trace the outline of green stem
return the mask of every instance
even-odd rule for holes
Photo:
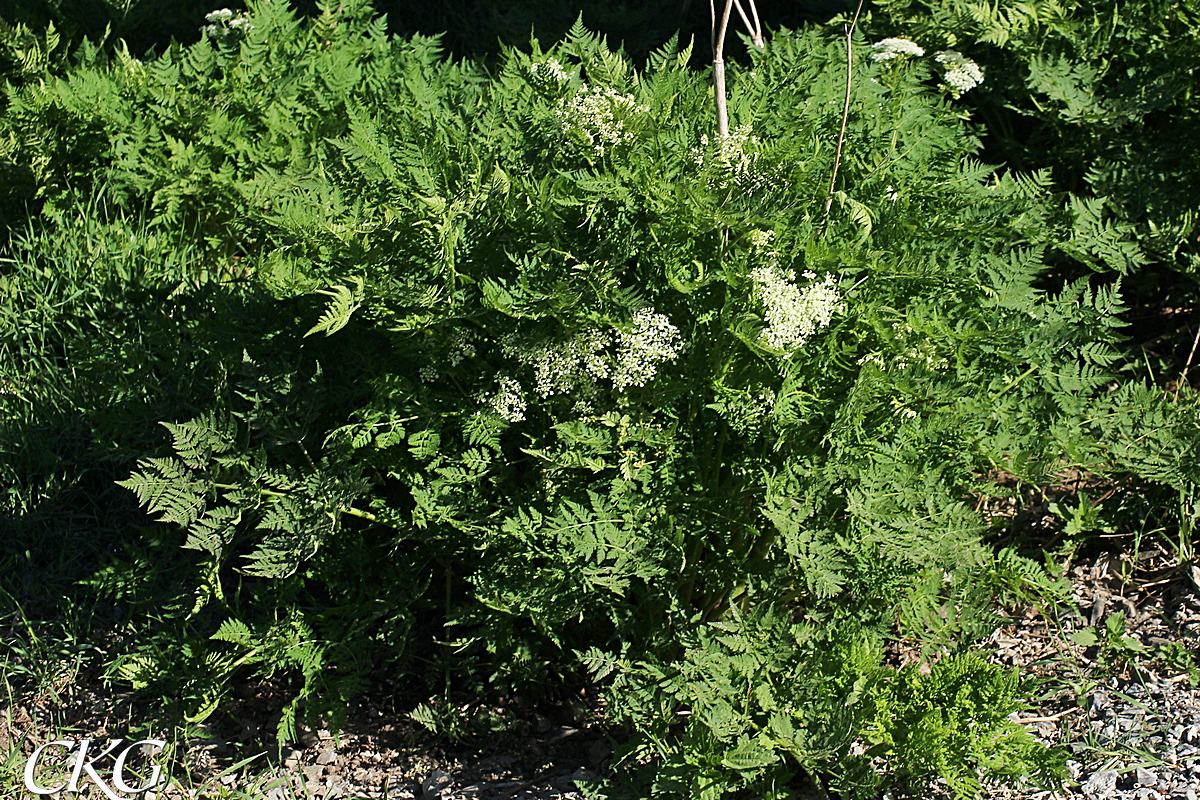
[[[1002,396],[1026,378],[1035,372],[1038,367],[1033,366],[1008,383],[1001,391],[997,393],[996,398]]]
[[[408,526],[397,520],[392,520],[349,506],[338,506],[334,509],[339,513],[360,518],[372,523],[398,530],[405,530]],[[267,497],[286,497],[286,493],[261,488],[256,489],[260,495]],[[235,490],[242,490],[246,487],[233,484],[213,483],[213,487],[218,489]]]

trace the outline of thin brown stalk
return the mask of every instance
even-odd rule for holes
[[[756,9],[754,0],[746,0],[751,10],[751,16],[748,16],[743,7],[741,0],[734,0],[735,6],[750,36],[755,47],[760,48],[764,47],[763,34],[760,21]]]
[[[834,196],[847,125],[852,93],[853,62],[852,39],[863,5],[863,0],[859,1],[852,20],[845,28],[846,54],[846,73],[845,92],[843,110],[827,198],[821,222],[817,234],[823,233],[829,218]]]
[[[1198,326],[1196,335],[1193,341],[1192,347],[1180,377],[1177,383],[1173,401],[1177,401],[1181,387],[1185,383],[1197,349],[1197,345],[1200,344],[1200,326]]]
[[[722,139],[728,138],[729,132],[725,77],[724,52],[726,34],[734,0],[726,0],[719,26],[716,30],[716,36],[713,49],[714,89],[718,128],[718,136]],[[713,8],[711,0],[709,8]]]

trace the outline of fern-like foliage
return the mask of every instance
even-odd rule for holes
[[[1166,404],[1126,374],[1122,290],[1147,257],[1115,202],[1056,193],[1050,171],[983,164],[980,130],[922,62],[876,63],[857,39],[845,146],[828,223],[823,219],[845,93],[844,39],[818,28],[781,32],[728,71],[731,136],[714,136],[710,85],[678,43],[661,48],[642,71],[580,24],[558,45],[506,51],[494,66],[443,58],[436,38],[391,38],[365,2],[326,3],[319,17],[302,23],[279,1],[252,2],[246,32],[171,47],[145,63],[84,53],[62,78],[14,85],[0,119],[3,159],[44,205],[27,232],[12,233],[0,264],[0,430],[32,448],[0,453],[0,473],[17,488],[4,513],[31,517],[78,476],[53,466],[101,459],[105,486],[119,478],[126,519],[138,503],[146,516],[89,586],[126,604],[160,586],[162,623],[114,660],[113,675],[180,700],[189,719],[217,713],[227,687],[249,674],[295,678],[279,736],[292,737],[303,708],[315,715],[343,703],[381,663],[432,686],[450,677],[482,692],[560,685],[587,666],[647,766],[621,775],[652,797],[764,796],[803,772],[852,797],[941,779],[962,797],[975,794],[980,777],[1055,779],[1058,760],[1004,722],[1024,688],[968,653],[1006,603],[1052,604],[1065,590],[1042,560],[992,546],[979,497],[1004,491],[996,475],[1044,486],[1068,466],[1194,491],[1194,399]],[[1059,12],[1046,5],[959,8],[998,47],[1033,41]],[[939,664],[929,675],[887,667],[882,653],[896,639]]]

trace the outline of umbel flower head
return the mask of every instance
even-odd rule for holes
[[[508,375],[499,375],[498,380],[499,387],[495,395],[483,399],[497,415],[511,423],[519,422],[525,419],[526,404],[521,383]]]
[[[682,342],[679,332],[665,315],[657,313],[652,309],[642,309],[634,314],[632,331],[618,331],[616,361],[612,381],[617,391],[623,391],[632,386],[643,387],[656,375],[659,365],[674,359],[682,352]]]
[[[644,387],[654,379],[662,365],[675,359],[684,349],[681,334],[667,317],[650,307],[636,312],[628,329],[591,327],[577,333],[569,339],[550,339],[530,343],[511,333],[501,340],[501,351],[507,357],[521,362],[525,371],[532,373],[532,392],[544,400],[558,395],[573,397],[584,403],[597,396],[603,381],[610,382],[615,391],[624,392],[633,387]],[[497,378],[499,388],[495,394],[478,398],[501,417],[511,422],[523,420],[525,411],[524,388],[518,380],[506,374]]]
[[[701,136],[699,146],[691,150],[696,166],[707,172],[709,186],[715,190],[734,187],[750,190],[759,185],[774,188],[769,176],[763,175],[757,167],[761,139],[754,135],[750,123],[736,126],[726,137],[719,137],[712,141],[707,134]]]
[[[647,113],[649,109],[645,106],[638,104],[632,96],[622,94],[610,87],[582,86],[573,97],[562,99],[554,114],[565,135],[592,150],[598,159],[618,147],[633,140],[633,135],[626,126],[626,120],[633,116]]]
[[[558,96],[570,84],[571,76],[556,58],[551,57],[543,61],[530,63],[527,68],[530,83],[539,91],[549,95]]]
[[[204,33],[210,37],[219,40],[231,35],[246,33],[254,27],[247,15],[236,13],[227,7],[209,12],[205,18],[209,24],[203,28]]]
[[[801,287],[792,282],[776,264],[769,263],[752,270],[751,277],[757,286],[761,302],[764,308],[766,325],[762,333],[763,342],[773,349],[787,353],[795,352],[818,330],[828,325],[834,316],[845,308],[832,274],[818,282],[814,272],[805,272],[803,277],[810,283]]]
[[[871,58],[876,63],[901,61],[911,57],[922,57],[925,53],[925,49],[904,37],[893,37],[884,39],[872,45],[873,51]]]
[[[943,82],[949,87],[956,98],[983,82],[984,78],[982,70],[977,63],[956,51],[941,51],[935,54],[935,60],[944,67]]]

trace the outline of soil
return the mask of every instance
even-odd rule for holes
[[[1016,720],[1042,740],[1072,749],[1071,780],[1063,791],[993,786],[988,800],[1072,798],[1131,800],[1196,800],[1200,789],[1200,691],[1193,686],[1200,640],[1200,568],[1179,565],[1163,550],[1146,550],[1137,558],[1105,554],[1076,565],[1069,574],[1074,608],[1051,618],[1031,608],[1015,614],[978,648],[994,661],[1047,681]],[[292,747],[265,750],[255,743],[270,739],[285,695],[279,687],[266,683],[247,687],[192,739],[177,743],[176,758],[169,767],[175,786],[159,792],[157,800],[248,797],[270,800],[350,800],[412,798],[451,800],[546,800],[584,797],[580,787],[608,773],[615,736],[603,723],[603,708],[593,699],[547,706],[502,699],[487,704],[466,697],[455,713],[485,721],[495,732],[474,732],[460,743],[435,739],[393,702],[398,687],[381,685],[349,709],[339,730],[306,730]],[[101,740],[129,735],[140,713],[130,696],[106,689],[97,676],[85,671],[50,683],[36,700],[17,702],[0,715],[0,752],[31,752],[35,742],[69,734]],[[1107,621],[1119,612],[1125,616],[1117,646],[1092,641],[1086,628],[1105,637]],[[1179,644],[1183,658],[1165,659],[1163,647]],[[231,769],[241,758],[259,755],[243,768]],[[797,789],[797,800],[820,796]]]

